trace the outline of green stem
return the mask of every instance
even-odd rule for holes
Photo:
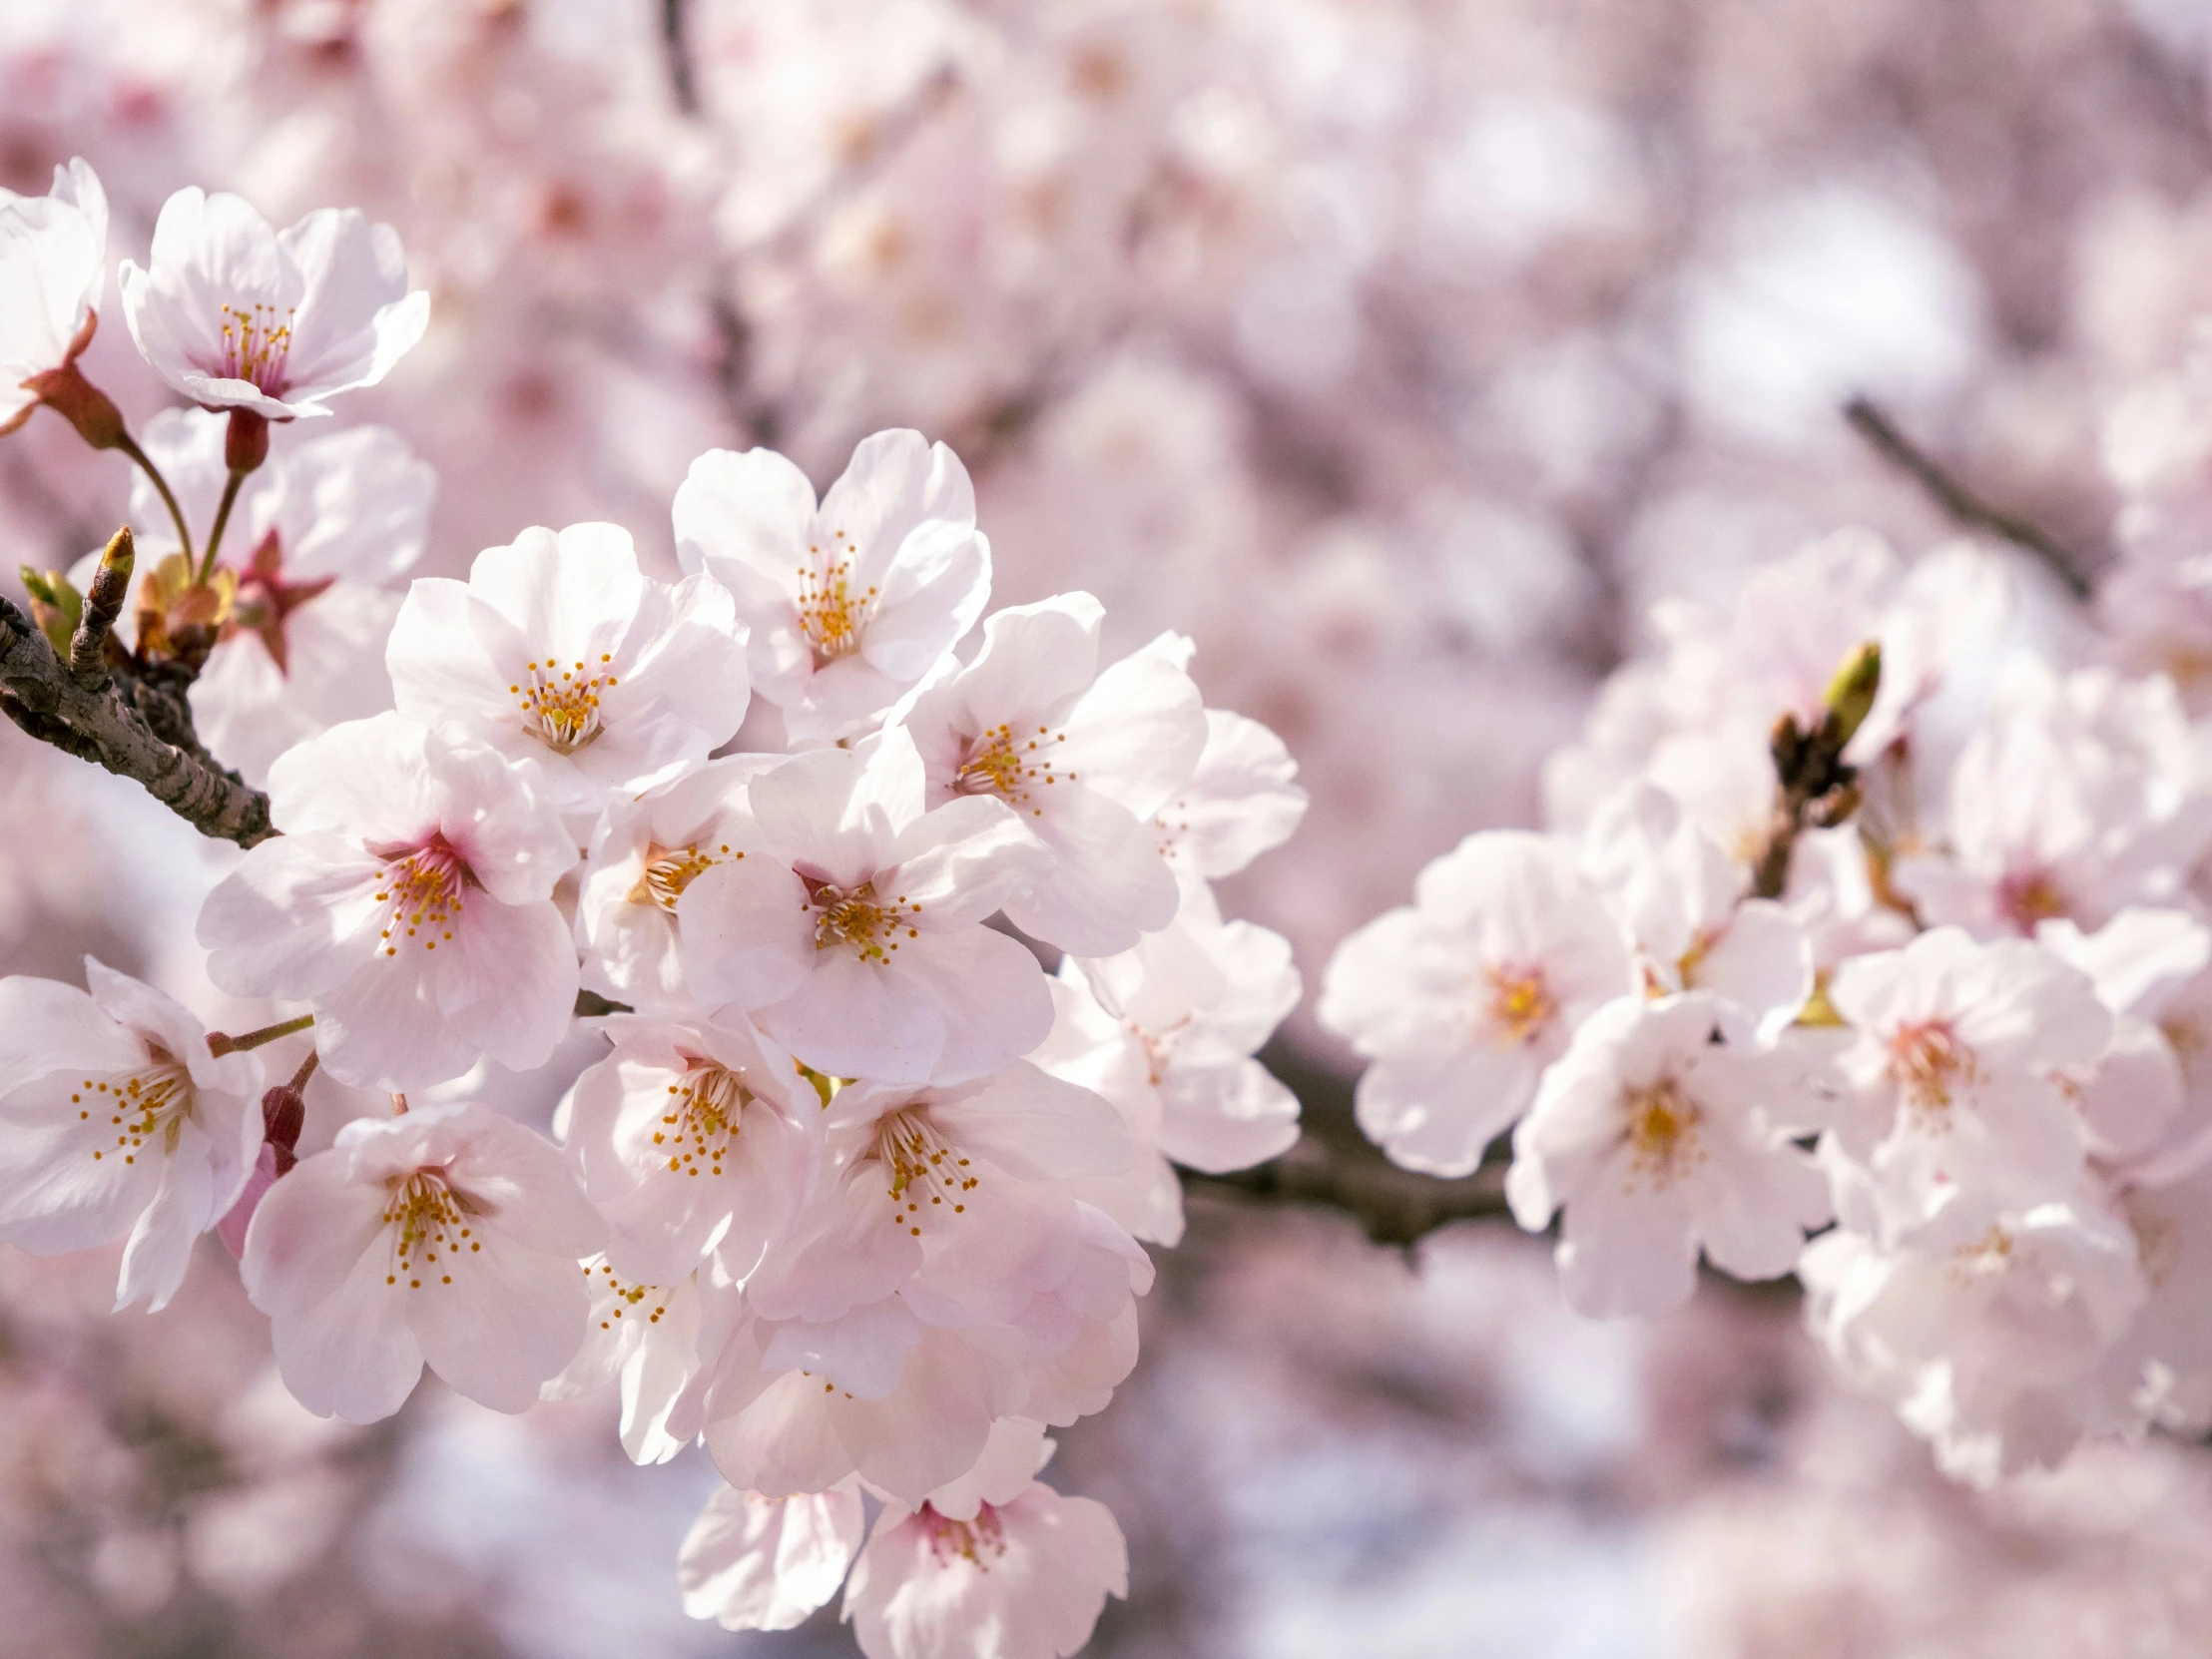
[[[133,438],[126,433],[118,445],[142,470],[154,486],[169,511],[180,540],[181,550],[189,566],[193,558],[192,538],[184,514],[166,478]]]
[[[212,577],[218,552],[247,471],[234,468],[229,474],[225,489],[211,530],[203,561],[197,579],[198,585],[205,585]]]
[[[212,1052],[218,1056],[251,1050],[310,1027],[314,1022],[314,1016],[310,1013],[238,1036],[232,1036],[221,1033],[211,1033],[208,1040]]]

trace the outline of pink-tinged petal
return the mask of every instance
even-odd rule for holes
[[[482,1248],[414,1263],[414,1276],[404,1282],[406,1316],[428,1366],[455,1390],[493,1409],[517,1413],[537,1402],[542,1384],[561,1372],[582,1345],[590,1300],[575,1256],[532,1250],[507,1230],[504,1217],[494,1217],[473,1229]]]
[[[330,1150],[303,1159],[265,1196],[249,1224],[241,1260],[242,1279],[253,1305],[279,1323],[321,1305],[339,1294],[363,1257],[370,1254],[382,1235],[385,1200],[382,1189],[353,1182],[347,1154]]]
[[[466,1192],[479,1213],[513,1246],[574,1262],[601,1250],[606,1235],[603,1220],[581,1191],[563,1153],[540,1135],[473,1102],[455,1111],[449,1121],[467,1140],[446,1165],[450,1180]]]
[[[792,596],[814,532],[816,500],[811,482],[797,465],[777,451],[759,448],[740,453],[713,449],[694,459],[675,497],[673,512],[678,555],[686,572],[707,572],[739,595],[742,612],[753,633],[756,673],[770,679],[786,666],[777,656],[762,657],[764,649],[782,652],[785,644],[769,645],[782,632],[798,635],[798,617]],[[756,593],[781,599],[781,608],[744,603]]]
[[[439,829],[466,863],[473,878],[499,903],[516,905],[548,899],[561,877],[579,861],[575,839],[564,826],[556,807],[533,788],[528,771],[509,764],[497,752],[474,743],[458,741],[449,733],[429,733],[424,738]]]
[[[991,572],[988,540],[969,523],[941,520],[920,524],[903,539],[864,628],[860,652],[867,664],[895,683],[912,684],[922,679],[951,646],[967,634],[987,602]]]
[[[254,1160],[246,1187],[218,1224],[217,1232],[234,1259],[243,1258],[248,1231],[261,1202],[276,1179],[275,1147],[265,1143]]]
[[[779,1498],[724,1485],[712,1496],[684,1540],[678,1561],[686,1613],[698,1619],[713,1618],[729,1631],[794,1629],[834,1595],[863,1536],[863,1513],[859,1494],[848,1486]]]
[[[979,925],[958,932],[921,935],[904,940],[892,974],[925,995],[936,1010],[943,1036],[925,1075],[934,1081],[950,1082],[991,1073],[1038,1046],[1050,1032],[1053,1017],[1051,996],[1044,973],[1029,949],[1005,935]],[[898,1081],[922,1080],[882,1070],[838,1070],[832,1074],[868,1076]]]
[[[209,976],[233,995],[313,998],[329,993],[360,970],[376,946],[382,908],[374,898],[385,878],[385,864],[332,832],[310,831],[276,836],[250,850],[244,862],[209,894],[198,919],[197,938],[210,951]]]
[[[1299,1136],[1300,1105],[1297,1097],[1257,1060],[1247,1059],[1226,1065],[1197,1070],[1175,1067],[1162,1085],[1163,1114],[1159,1136],[1160,1149],[1177,1163],[1211,1174],[1245,1169],[1286,1152]]]
[[[435,995],[435,957],[410,949],[396,956],[373,959],[346,979],[315,997],[316,1046],[323,1068],[340,1081],[364,1088],[402,1091],[423,1088],[461,1076],[475,1063],[479,1051],[470,1041],[446,1026]]]
[[[132,1069],[144,1061],[144,1048],[138,1038],[108,1015],[88,992],[59,981],[27,976],[0,978],[0,1091],[9,1091],[59,1071],[75,1069],[88,1076]]]
[[[152,1201],[161,1179],[163,1159],[136,1156],[123,1143],[113,1112],[100,1108],[115,1096],[83,1085],[101,1080],[99,1072],[54,1072],[0,1094],[0,1238],[41,1255],[94,1247],[123,1237]],[[128,1064],[144,1064],[136,1055]]]
[[[751,1011],[790,996],[813,970],[817,953],[816,924],[804,882],[788,868],[758,853],[704,870],[686,886],[678,901],[679,952],[692,994],[705,1004]]]
[[[924,778],[919,758],[905,732],[894,727],[860,751],[823,750],[799,755],[756,778],[748,790],[748,804],[770,846],[794,863],[805,860],[813,877],[848,887],[868,879],[894,859],[892,849],[901,831],[923,814]]]
[[[457,1037],[511,1069],[525,1072],[545,1063],[571,1027],[578,986],[578,967],[569,925],[551,901],[509,905],[480,899],[454,918],[453,935],[439,957],[436,999],[441,1016]]]
[[[947,1021],[934,987],[902,960],[893,966],[863,960],[849,947],[833,946],[818,950],[816,964],[789,996],[757,1012],[759,1026],[806,1064],[830,1076],[871,1078],[887,1082],[917,1083],[930,1078],[947,1044]]]
[[[358,426],[300,443],[285,456],[273,514],[281,531],[284,572],[293,581],[340,578],[363,584],[394,582],[420,558],[437,489],[436,470],[415,455],[395,433],[380,426]]]
[[[467,583],[445,578],[420,578],[411,583],[389,636],[384,659],[399,714],[428,726],[455,719],[478,733],[521,724],[514,698],[497,677],[498,668],[481,650],[471,626],[472,599]]]
[[[1033,936],[1081,956],[1109,955],[1134,947],[1143,934],[1166,926],[1175,916],[1181,896],[1174,874],[1160,852],[1150,826],[1113,801],[1079,783],[1044,792],[1047,798],[1027,823],[1056,856],[1050,873],[1004,903],[1009,918]]]
[[[1023,1181],[1051,1183],[1089,1175],[1111,1174],[1129,1167],[1134,1151],[1120,1115],[1094,1092],[1049,1075],[1019,1060],[981,1084],[931,1095],[929,1111],[952,1141]]]
[[[817,522],[826,534],[825,553],[838,540],[852,550],[852,573],[858,585],[890,592],[912,535],[941,523],[972,528],[976,512],[972,484],[956,455],[942,443],[932,444],[912,429],[885,429],[860,440],[845,469],[824,497]]]
[[[929,931],[963,928],[980,921],[1027,890],[1051,878],[1054,856],[1037,838],[1026,822],[994,798],[956,799],[910,822],[897,836],[888,858],[897,862],[896,874],[878,882],[878,892],[917,908],[916,924]]]
[[[1065,721],[1066,744],[1059,746],[1063,767],[1084,783],[1148,821],[1190,781],[1206,746],[1208,731],[1202,701],[1186,670],[1191,645],[1180,636],[1168,634],[1103,671]]]
[[[1478,1045],[1428,1061],[1381,1060],[1362,1075],[1356,1091],[1360,1127],[1403,1167],[1451,1179],[1473,1172],[1490,1141],[1513,1125],[1535,1096],[1543,1060],[1522,1043]]]
[[[657,591],[639,612],[639,623],[654,625],[638,655],[634,631],[629,666],[600,695],[603,737],[576,753],[579,768],[610,785],[625,784],[648,777],[676,762],[701,761],[735,734],[745,718],[750,692],[745,640],[729,593],[709,577],[690,578],[671,592]]]
[[[813,1375],[848,1396],[863,1399],[883,1399],[896,1388],[903,1371],[905,1357],[924,1335],[923,1327],[899,1298],[855,1306],[840,1316],[821,1323],[791,1322],[774,1326],[762,1363],[769,1368]]]
[[[416,840],[436,827],[438,806],[422,727],[393,713],[337,726],[280,757],[269,771],[273,821],[287,836],[315,830],[335,831],[358,843]]]
[[[767,1384],[742,1410],[710,1420],[705,1431],[706,1446],[718,1469],[731,1483],[777,1495],[828,1489],[853,1472],[853,1461],[831,1421],[828,1403],[835,1385],[792,1372]]]
[[[160,1312],[181,1288],[199,1236],[215,1224],[229,1195],[217,1192],[207,1135],[188,1121],[179,1126],[178,1145],[159,1159],[160,1181],[151,1201],[134,1226],[121,1264],[116,1305],[117,1312],[137,1301],[146,1300],[149,1312]]]
[[[287,1389],[308,1411],[357,1423],[375,1422],[394,1413],[406,1401],[420,1376],[423,1354],[407,1319],[408,1285],[394,1282],[387,1252],[371,1248],[356,1259],[333,1293],[272,1321],[271,1339],[278,1370]],[[249,1260],[272,1202],[299,1172],[296,1168],[266,1201],[249,1235]]]
[[[797,1235],[774,1250],[747,1287],[748,1302],[764,1320],[835,1321],[855,1308],[890,1297],[918,1268],[923,1254],[921,1242],[900,1222],[897,1202],[890,1196],[888,1172],[871,1160],[857,1164],[809,1207]]]
[[[912,1502],[970,1469],[985,1447],[997,1409],[991,1381],[976,1355],[953,1333],[931,1332],[909,1352],[898,1387],[882,1401],[861,1400],[838,1391],[824,1396],[836,1431],[862,1478],[903,1502]]]
[[[1580,1204],[1567,1205],[1557,1256],[1562,1291],[1571,1307],[1587,1317],[1655,1317],[1686,1304],[1695,1289],[1698,1248],[1684,1203],[1677,1197],[1665,1193],[1609,1204],[1594,1218]]]
[[[1192,778],[1154,816],[1176,865],[1211,880],[1242,870],[1258,856],[1289,839],[1305,816],[1309,797],[1294,781],[1298,770],[1282,740],[1259,722],[1220,710],[1207,710],[1208,740]]]

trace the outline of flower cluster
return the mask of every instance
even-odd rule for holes
[[[1661,1315],[1692,1296],[1699,1260],[1737,1279],[1802,1278],[1811,1330],[1850,1378],[1891,1402],[1951,1473],[1979,1482],[2061,1459],[2084,1435],[2212,1424],[2212,1079],[2202,1064],[2212,992],[2212,749],[2165,673],[2134,679],[2099,661],[2109,646],[2039,647],[2035,587],[1995,554],[1956,544],[1907,567],[1874,537],[1852,532],[1813,545],[1757,574],[1727,613],[1676,604],[1655,619],[1662,647],[1607,684],[1580,745],[1555,757],[1546,778],[1551,831],[1481,831],[1423,870],[1413,905],[1381,916],[1345,943],[1327,973],[1321,1016],[1372,1062],[1358,1086],[1362,1126],[1401,1165],[1448,1176],[1474,1170],[1492,1139],[1511,1130],[1506,1198],[1524,1228],[1558,1227],[1557,1265],[1568,1302],[1589,1315]]]
[[[193,720],[267,789],[274,827],[213,889],[197,925],[215,986],[292,1010],[261,1033],[211,1037],[180,1005],[93,962],[91,993],[34,979],[0,981],[0,1238],[42,1252],[129,1238],[120,1300],[170,1298],[200,1234],[222,1225],[290,1391],[312,1411],[364,1423],[397,1411],[426,1366],[462,1394],[506,1412],[620,1380],[625,1448],[655,1462],[702,1438],[727,1480],[684,1549],[687,1606],[737,1629],[788,1627],[837,1590],[870,1659],[935,1659],[987,1628],[1011,1659],[1072,1653],[1127,1574],[1120,1534],[1102,1507],[1037,1483],[1048,1428],[1100,1409],[1136,1360],[1135,1300],[1183,1226],[1175,1162],[1217,1172],[1269,1159],[1297,1137],[1297,1103],[1252,1057],[1301,992],[1284,939],[1221,914],[1209,885],[1288,836],[1304,809],[1284,747],[1257,723],[1203,707],[1180,635],[1105,662],[1102,606],[1082,592],[985,614],[992,571],[968,475],[950,450],[903,429],[871,436],[822,499],[795,464],[765,449],[700,455],[673,504],[682,580],[657,580],[614,524],[525,529],[456,578],[386,592],[422,546],[430,470],[378,427],[272,445],[271,432],[383,375],[425,326],[394,236],[352,214],[315,213],[279,236],[238,198],[183,192],[163,211],[150,270],[124,267],[123,302],[141,352],[197,408],[160,415],[140,442],[83,414],[99,396],[73,368],[105,280],[97,183],[79,163],[38,211],[0,219],[0,257],[60,268],[33,316],[0,291],[0,361],[31,363],[26,386],[143,469],[133,517],[155,559],[112,654],[119,672],[189,681]],[[583,1019],[599,1047],[544,1138],[477,1099],[482,1067],[546,1067]],[[301,1091],[315,1070],[394,1102],[299,1159]],[[311,1027],[313,1054],[292,1083],[265,1091],[259,1046]],[[115,551],[77,588],[50,577],[53,605],[97,606]],[[884,1505],[861,1550],[862,1493]]]

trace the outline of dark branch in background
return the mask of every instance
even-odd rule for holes
[[[135,782],[206,835],[251,846],[273,834],[268,799],[206,753],[194,733],[187,695],[191,675],[129,658],[109,634],[129,581],[132,551],[127,530],[112,542],[71,639],[66,662],[39,626],[10,601],[0,596],[0,711],[31,737]]]
[[[1266,1048],[1260,1058],[1301,1100],[1301,1138],[1287,1153],[1254,1168],[1221,1176],[1179,1171],[1186,1194],[1215,1193],[1238,1203],[1328,1209],[1351,1216],[1374,1243],[1407,1247],[1448,1222],[1496,1218],[1507,1213],[1503,1195],[1504,1162],[1488,1162],[1469,1177],[1442,1180],[1393,1166],[1357,1126],[1352,1084],[1279,1041]]]
[[[679,110],[686,115],[697,115],[700,108],[696,80],[690,57],[685,16],[687,0],[662,0],[662,32],[672,93]]]
[[[1984,530],[2037,556],[2077,599],[2088,599],[2092,590],[2087,576],[2075,555],[2030,521],[1992,505],[1955,478],[1906,436],[1894,421],[1874,403],[1863,396],[1854,398],[1844,406],[1844,417],[1883,457],[1915,479],[1953,520],[1964,527]]]

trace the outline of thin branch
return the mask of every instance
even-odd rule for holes
[[[691,62],[685,16],[687,0],[662,0],[662,32],[672,92],[678,108],[685,115],[696,115],[701,111],[696,78]]]
[[[40,630],[11,602],[0,596],[0,710],[29,735],[135,782],[205,834],[251,846],[273,834],[268,798],[211,758],[193,737],[183,684],[165,685],[121,669],[91,687],[75,680]]]
[[[2093,590],[2077,557],[2034,523],[1989,503],[1950,474],[1910,439],[1885,412],[1864,396],[1851,398],[1842,411],[1852,426],[1886,459],[1916,480],[1956,523],[1991,533],[2037,556],[2077,599],[2087,599]]]
[[[1221,1176],[1179,1171],[1185,1193],[1216,1193],[1253,1205],[1323,1208],[1351,1216],[1374,1243],[1404,1247],[1451,1222],[1495,1219],[1508,1213],[1503,1194],[1504,1161],[1488,1161],[1466,1178],[1443,1179],[1408,1171],[1390,1163],[1357,1126],[1351,1083],[1280,1041],[1262,1052],[1262,1061],[1301,1099],[1301,1139],[1283,1155],[1257,1167]]]

